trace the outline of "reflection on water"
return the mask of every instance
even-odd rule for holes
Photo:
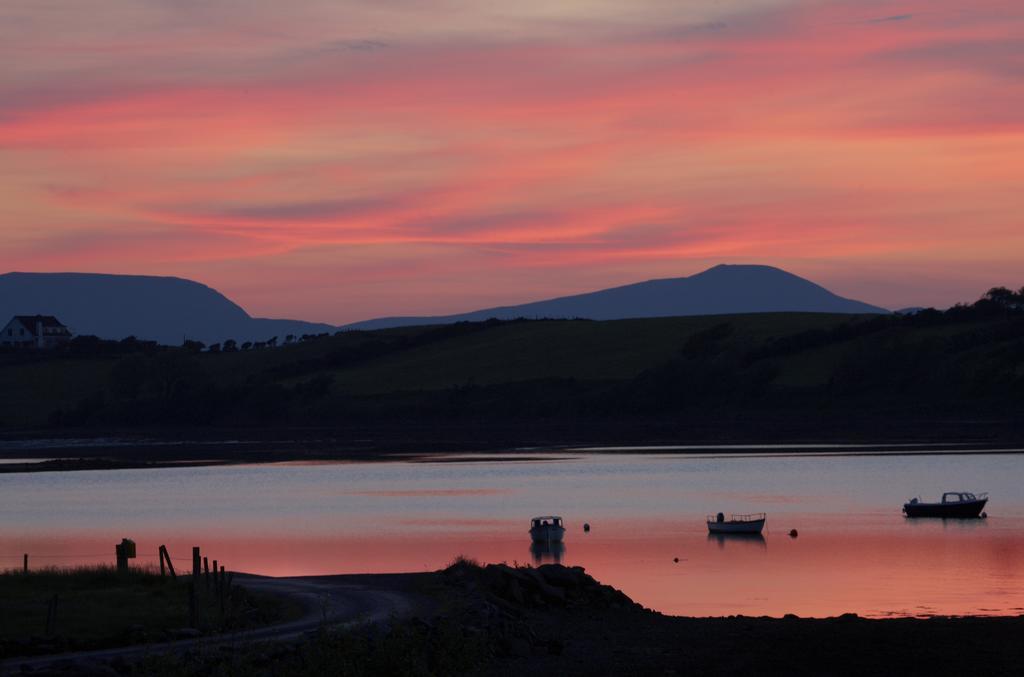
[[[962,613],[1017,614],[1024,602],[1024,455],[691,458],[683,456],[583,455],[513,463],[485,459],[467,463],[402,462],[245,466],[36,473],[0,476],[0,567],[18,567],[25,552],[32,567],[113,561],[113,545],[128,536],[138,543],[138,563],[155,565],[161,543],[187,569],[192,545],[236,570],[278,575],[437,570],[461,554],[485,562],[522,563],[530,543],[525,527],[531,515],[550,510],[566,517],[566,546],[550,553],[531,548],[527,562],[578,565],[646,606],[668,613],[700,616],[730,614],[823,616],[851,612],[869,616]],[[946,490],[988,491],[992,498],[986,520],[917,520],[904,518],[900,511],[906,496]],[[703,516],[723,506],[729,513],[769,512],[763,538],[709,537]]]
[[[754,534],[734,533],[708,533],[707,537],[709,542],[714,542],[720,549],[724,549],[728,543],[733,547],[753,547],[763,549],[767,549],[767,542],[761,533]]]
[[[533,542],[530,547],[533,563],[538,565],[550,563],[561,564],[566,549],[564,543],[560,542]]]
[[[957,531],[969,531],[977,529],[988,529],[988,517],[966,518],[932,517],[909,517],[903,516],[903,520],[910,528],[919,529],[935,528],[936,524],[944,530]]]

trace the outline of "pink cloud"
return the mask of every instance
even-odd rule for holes
[[[299,296],[309,318],[340,321],[396,312],[414,283],[439,313],[487,298],[511,301],[583,290],[589,285],[695,272],[700,264],[739,259],[787,265],[833,279],[874,303],[895,305],[877,282],[856,283],[856,270],[889,280],[910,260],[918,271],[957,271],[963,282],[925,285],[950,302],[972,297],[982,273],[1009,274],[1021,241],[1019,177],[1024,171],[1024,63],[1018,45],[1024,36],[1024,10],[1002,2],[911,1],[726,3],[720,11],[692,2],[667,15],[659,3],[638,3],[630,18],[564,6],[557,20],[524,2],[500,25],[486,12],[469,10],[445,29],[426,20],[440,4],[401,11],[303,2],[286,19],[269,3],[257,3],[245,18],[206,2],[200,20],[169,9],[137,9],[109,0],[110,30],[75,31],[71,14],[45,20],[28,5],[8,17],[20,30],[0,33],[9,77],[0,78],[0,166],[16,199],[0,209],[0,266],[187,274],[241,295],[238,300],[258,313],[288,315],[288,295]],[[309,298],[298,283],[310,269],[333,291]]]

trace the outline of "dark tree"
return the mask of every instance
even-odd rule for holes
[[[183,343],[183,348],[189,352],[193,353],[197,353],[201,352],[205,348],[205,344],[199,341],[189,340],[186,339]]]
[[[1011,308],[1014,307],[1017,301],[1017,295],[1011,290],[1005,287],[996,287],[991,289],[985,294],[984,298],[997,304],[1003,307]]]

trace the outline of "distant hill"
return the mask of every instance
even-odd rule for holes
[[[812,282],[774,267],[758,265],[719,265],[693,276],[654,280],[587,293],[512,306],[499,307],[446,316],[404,317],[388,317],[353,323],[344,328],[370,329],[496,319],[535,318],[585,318],[595,320],[772,312],[808,312],[862,314],[889,314],[888,310],[839,296]]]
[[[77,334],[96,335],[102,338],[119,339],[129,336],[179,346],[185,338],[211,343],[231,339],[239,341],[264,340],[277,336],[310,334],[336,330],[334,326],[299,321],[253,318],[239,306],[212,288],[190,280],[168,277],[67,273],[11,273],[0,275],[0,324],[16,314],[53,314]]]
[[[15,314],[53,314],[78,334],[91,334],[114,340],[130,336],[179,346],[185,338],[211,343],[232,339],[240,342],[337,331],[332,325],[293,320],[252,318],[245,310],[211,287],[182,278],[78,273],[9,273],[0,275],[0,324]],[[649,281],[567,297],[445,316],[389,317],[348,324],[344,329],[368,329],[500,319],[531,318],[584,318],[598,320],[771,312],[805,312],[862,314],[890,312],[884,309],[838,296],[818,285],[774,267],[749,265],[720,265],[693,276]]]

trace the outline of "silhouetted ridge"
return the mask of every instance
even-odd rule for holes
[[[657,317],[774,312],[813,312],[858,314],[889,313],[886,309],[841,297],[814,283],[777,268],[760,265],[733,265],[721,264],[689,277],[658,279],[592,292],[519,305],[498,307],[454,315],[430,317],[399,317],[381,318],[353,324],[346,328],[374,329],[387,327],[517,318],[584,318],[598,320]]]
[[[56,316],[76,334],[91,334],[117,340],[129,336],[179,346],[185,338],[210,343],[233,339],[241,342],[336,331],[336,326],[298,321],[252,318],[242,308],[212,288],[185,278],[77,273],[12,273],[0,275],[0,323],[17,314],[46,314]],[[889,313],[883,309],[838,296],[812,282],[770,266],[748,265],[719,265],[689,277],[651,280],[587,293],[448,316],[383,318],[352,324],[345,328],[360,329],[518,318],[584,318],[594,320],[770,312]]]
[[[208,286],[183,278],[81,273],[27,273],[13,272],[0,276],[0,323],[17,314],[46,314],[56,316],[76,334],[94,335],[110,339],[119,339],[130,336],[178,346],[186,338],[210,343],[231,338],[238,340],[264,340],[276,335],[315,333],[335,330],[332,326],[296,321],[252,318],[238,305]]]

